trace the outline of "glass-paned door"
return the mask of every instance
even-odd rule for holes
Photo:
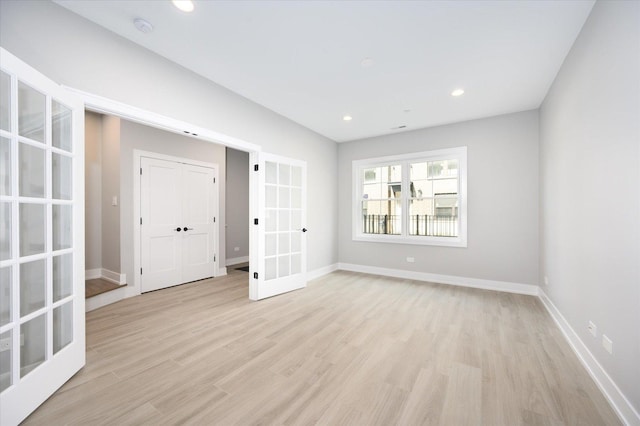
[[[83,133],[84,107],[81,101],[1,48],[0,75],[0,425],[18,424],[85,364],[84,313],[84,243]]]
[[[250,288],[250,299],[257,300],[298,289],[306,286],[306,162],[264,153],[260,153],[258,173],[259,191],[258,201],[259,211],[259,237],[258,264],[250,267],[253,279]]]

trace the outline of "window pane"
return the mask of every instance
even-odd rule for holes
[[[73,290],[73,277],[72,262],[73,258],[71,253],[53,257],[53,301],[55,302],[72,294]]]
[[[458,237],[457,197],[442,197],[444,198],[413,200],[410,201],[409,214],[409,235],[433,236],[450,237]]]
[[[284,255],[286,256],[279,256],[278,259],[278,277],[285,277],[290,275],[290,260],[288,255]]]
[[[11,85],[10,76],[5,73],[0,71],[0,128],[7,131],[10,131],[11,103],[11,91],[10,93]]]
[[[45,150],[25,144],[19,143],[19,196],[45,198]]]
[[[290,211],[288,210],[283,210],[278,212],[278,230],[281,231],[289,231],[290,229],[290,220],[289,222],[290,215]]]
[[[20,256],[26,256],[45,252],[45,244],[46,238],[45,229],[45,205],[41,204],[33,204],[21,203],[19,208],[20,236],[19,240],[20,246]]]
[[[19,81],[18,92],[18,126],[20,135],[34,140],[40,142],[45,142],[45,107],[46,99],[44,95]]]
[[[454,177],[458,175],[458,161],[454,159],[446,160],[432,162],[428,162],[428,174],[430,178],[450,177]]]
[[[0,269],[0,327],[5,325],[11,322],[12,286],[12,267],[8,267]]]
[[[12,385],[12,351],[13,353],[12,329],[4,333],[0,334],[0,340],[4,342],[9,342],[9,346],[8,350],[0,351],[0,393]]]
[[[277,187],[275,186],[266,186],[265,189],[265,203],[267,208],[276,208],[278,200],[277,199]]]
[[[71,200],[72,196],[72,158],[54,153],[52,155],[52,197],[55,199]]]
[[[288,165],[283,164],[279,164],[279,185],[290,185],[290,166]]]
[[[58,307],[53,310],[53,352],[54,354],[69,344],[73,339],[73,306],[71,301]]]
[[[301,250],[301,233],[299,232],[293,232],[291,235],[291,252],[300,252]]]
[[[451,195],[453,194],[457,194],[457,178],[452,179],[441,179],[433,181],[433,190],[435,195],[442,194],[440,195],[447,194]]]
[[[283,233],[279,233],[278,236],[278,253],[281,254],[289,253],[290,249],[289,240],[290,233],[289,232],[285,232]]]
[[[266,161],[265,164],[265,168],[266,170],[265,175],[265,179],[266,183],[273,184],[277,184],[277,167],[278,167],[277,163]]]
[[[302,258],[300,254],[293,254],[291,257],[291,275],[293,275],[301,272],[302,270]]]
[[[266,210],[265,231],[268,232],[272,232],[277,230],[277,210],[272,209],[268,209]]]
[[[25,263],[20,265],[20,316],[22,317],[44,307],[45,303],[46,259]]]
[[[53,245],[53,250],[59,250],[72,247],[72,205],[53,205],[52,210]]]
[[[399,235],[401,232],[401,222],[402,218],[401,203],[399,200],[393,200],[389,201],[362,201],[363,227],[363,233],[382,234],[390,234]]]
[[[277,260],[276,256],[271,258],[266,258],[265,261],[265,280],[269,280],[273,279],[277,277]]]
[[[45,313],[25,323],[20,327],[21,337],[24,335],[24,344],[20,353],[20,376],[23,377],[45,361],[46,339],[46,326]]]
[[[54,100],[52,103],[52,140],[53,146],[70,152],[72,148],[72,125],[72,111]]]
[[[7,260],[11,258],[11,245],[12,237],[11,239],[12,219],[12,203],[6,202],[1,202],[0,205],[0,260]]]
[[[285,187],[280,187],[279,190],[279,199],[278,203],[280,208],[289,208],[290,206],[290,189]]]
[[[410,187],[411,197],[416,198],[433,197],[433,181],[429,180],[421,180],[419,181],[411,181]]]
[[[268,256],[273,256],[277,254],[277,234],[273,233],[270,233],[265,235],[265,255]]]
[[[302,193],[301,189],[295,188],[291,190],[291,207],[294,208],[301,208],[302,206]]]
[[[380,168],[370,168],[368,169],[364,169],[363,173],[364,177],[363,181],[366,185],[366,183],[371,183],[380,182]]]
[[[11,162],[11,140],[7,138],[0,137],[0,195],[11,195],[11,181],[11,169],[12,171]]]
[[[419,163],[415,163],[411,164],[410,171],[410,176],[411,180],[424,180],[428,178],[427,167],[427,162],[423,162]]]
[[[302,185],[302,168],[300,167],[292,166],[291,169],[292,173],[291,180],[291,185],[295,187],[301,187]]]

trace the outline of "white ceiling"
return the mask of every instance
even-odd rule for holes
[[[338,142],[538,108],[590,11],[594,1],[246,1],[195,1],[195,11],[189,14],[177,10],[169,0],[132,1],[58,0],[58,4],[296,122]],[[137,16],[153,23],[154,30],[147,34],[140,33],[132,23]],[[452,89],[463,87],[466,94],[456,99],[450,95]],[[361,66],[363,58],[372,58],[373,66]],[[346,113],[354,118],[349,123],[341,120]],[[404,124],[404,130],[391,130]]]

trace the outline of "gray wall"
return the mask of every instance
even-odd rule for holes
[[[104,115],[102,119],[102,235],[102,268],[117,273],[121,273],[121,255],[120,234],[121,230],[120,219],[120,134],[120,118]],[[114,196],[118,198],[118,205],[112,206],[112,200]]]
[[[225,150],[223,146],[210,143],[134,123],[124,120],[120,120],[120,132],[121,151],[120,162],[121,184],[121,228],[120,232],[122,269],[127,275],[128,284],[133,284],[133,246],[134,224],[139,218],[134,217],[133,196],[133,180],[134,176],[133,159],[133,153],[134,149],[199,161],[218,164],[219,188],[220,223],[225,223]],[[224,228],[221,226],[219,240],[221,251],[219,255],[220,265],[225,266],[225,256],[224,252],[225,242]]]
[[[102,173],[102,116],[91,112],[85,112],[85,119],[85,270],[102,268]]]
[[[339,216],[339,257],[341,262],[380,267],[525,284],[538,285],[538,111],[513,114],[339,144]],[[468,146],[468,247],[464,248],[361,242],[352,241],[352,160],[454,147]],[[406,263],[406,256],[415,257],[415,263]]]
[[[541,108],[541,276],[548,276],[549,286],[541,286],[593,354],[633,405],[640,412],[640,226],[640,3],[636,1],[598,1],[560,71]],[[603,332],[613,341],[613,355],[607,354],[601,344]],[[598,335],[595,339],[586,331],[589,319],[598,326]]]
[[[214,130],[262,146],[264,151],[308,161],[308,186],[314,191],[308,198],[308,267],[312,270],[337,262],[337,201],[335,195],[337,188],[337,144],[259,105],[199,76],[92,23],[51,2],[1,1],[0,6],[0,44],[7,50],[59,83]]]
[[[249,256],[249,154],[244,152],[228,148],[226,150],[226,190],[227,194],[226,205],[226,258],[229,259]],[[235,248],[240,249],[235,252]]]

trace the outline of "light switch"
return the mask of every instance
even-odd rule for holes
[[[112,199],[112,206],[117,206],[118,204],[118,198],[117,196],[113,196]]]

